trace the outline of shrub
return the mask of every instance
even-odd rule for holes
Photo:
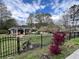
[[[0,34],[4,34],[8,33],[8,30],[0,30]]]

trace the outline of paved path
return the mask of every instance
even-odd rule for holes
[[[66,58],[64,59],[79,59],[79,49],[77,50],[70,55]]]

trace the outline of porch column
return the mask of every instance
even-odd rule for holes
[[[16,29],[16,35],[18,35],[18,29]]]
[[[26,32],[24,28],[23,30],[23,34],[25,35],[25,31]]]
[[[13,30],[11,30],[11,34],[13,34]]]

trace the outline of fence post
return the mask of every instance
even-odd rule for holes
[[[1,37],[0,39],[0,59],[2,54],[1,47]]]
[[[42,34],[41,35],[41,49],[43,44]]]
[[[69,41],[71,38],[71,31],[69,34]]]
[[[20,54],[20,39],[21,38],[17,37],[17,53]]]

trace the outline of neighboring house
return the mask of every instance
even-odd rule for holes
[[[9,30],[9,34],[27,34],[31,32],[32,30],[32,29],[26,26],[15,26],[17,27],[12,27],[7,30]]]

